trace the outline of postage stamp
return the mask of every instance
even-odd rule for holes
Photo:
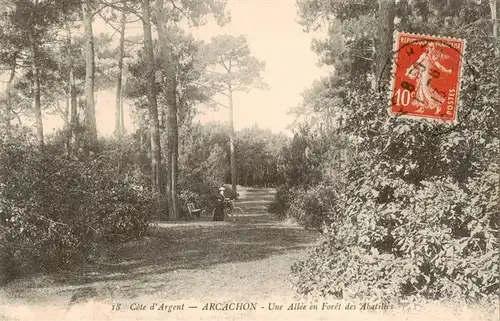
[[[391,116],[411,118],[438,119],[443,121],[456,123],[464,52],[465,48],[465,40],[453,38],[431,36],[399,32],[395,31],[394,36],[394,53],[393,62],[389,112]]]

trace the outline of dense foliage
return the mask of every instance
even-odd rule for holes
[[[47,146],[42,152],[29,144],[23,144],[1,141],[0,147],[0,250],[2,254],[0,274],[0,280],[6,281],[16,276],[32,272],[52,271],[97,258],[96,251],[99,244],[111,241],[124,241],[144,235],[155,209],[155,204],[147,191],[139,189],[133,181],[121,179],[114,162],[104,153],[96,157],[89,156],[77,158],[59,153],[60,146]]]
[[[280,134],[274,134],[269,130],[260,129],[257,125],[250,128],[246,128],[236,132],[235,145],[235,150],[238,169],[238,184],[245,186],[273,187],[281,183],[283,176],[279,169],[279,165],[281,161],[281,149],[285,146],[288,141],[288,137]]]
[[[214,123],[201,124],[193,122],[185,124],[180,130],[179,173],[179,189],[181,204],[181,211],[187,215],[187,203],[193,203],[208,211],[214,204],[214,197],[217,193],[218,187],[231,182],[231,173],[229,155],[229,129],[226,124]],[[235,156],[238,167],[238,184],[245,186],[276,186],[282,179],[279,169],[280,150],[287,143],[287,137],[255,127],[243,129],[235,132]],[[233,196],[229,186],[227,186],[226,195]]]
[[[347,298],[374,298],[383,300],[412,297],[476,300],[497,297],[499,289],[498,261],[499,195],[498,177],[499,133],[499,84],[497,67],[500,62],[491,33],[483,31],[492,29],[492,20],[488,19],[489,7],[486,1],[460,1],[461,6],[440,1],[420,2],[399,1],[395,6],[398,30],[436,34],[467,39],[467,44],[462,82],[461,103],[458,126],[387,117],[386,88],[373,87],[374,64],[378,63],[372,50],[361,50],[381,36],[376,34],[377,15],[383,14],[375,1],[350,1],[322,7],[320,1],[301,1],[301,13],[305,25],[312,26],[312,19],[320,13],[328,17],[329,36],[325,42],[316,42],[315,47],[325,63],[335,66],[335,73],[314,85],[304,96],[304,103],[297,112],[296,134],[285,164],[288,179],[278,191],[274,209],[324,233],[324,242],[292,268],[298,291],[303,294],[330,295]]]

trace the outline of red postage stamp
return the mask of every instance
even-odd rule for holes
[[[392,116],[397,116],[413,118],[430,118],[453,122],[457,122],[457,113],[461,74],[465,45],[465,41],[460,39],[429,36],[395,32],[393,70],[391,90],[391,102],[389,111]]]

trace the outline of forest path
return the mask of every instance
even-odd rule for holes
[[[244,213],[236,222],[211,222],[211,213],[203,215],[200,220],[187,222],[159,222],[149,230],[145,238],[116,246],[107,252],[101,264],[55,276],[38,276],[13,282],[0,290],[0,319],[16,320],[18,315],[23,315],[19,320],[35,319],[40,320],[99,320],[114,319],[119,315],[119,320],[141,320],[164,319],[167,312],[169,318],[180,319],[198,318],[205,303],[230,302],[253,302],[259,304],[258,310],[274,300],[293,300],[294,293],[289,278],[290,267],[293,262],[305,254],[306,250],[317,242],[319,235],[288,223],[276,220],[267,212],[267,206],[273,200],[275,191],[268,188],[240,188],[240,198],[235,204],[243,209]],[[183,306],[184,311],[149,311],[152,303],[178,304]],[[245,311],[203,311],[219,319],[233,318]],[[121,311],[112,311],[112,305],[120,303]],[[147,307],[146,311],[131,310],[142,305]]]

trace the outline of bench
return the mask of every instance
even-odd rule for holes
[[[203,209],[196,209],[195,205],[192,203],[188,203],[187,207],[189,212],[192,217],[200,218],[200,217],[202,210]]]

